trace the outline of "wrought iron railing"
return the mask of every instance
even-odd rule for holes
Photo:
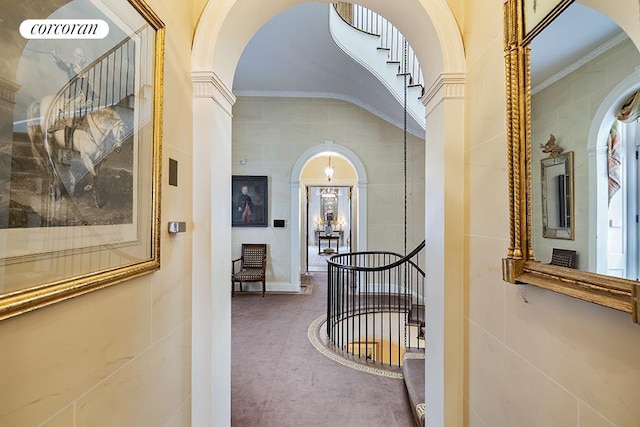
[[[81,70],[63,86],[53,98],[42,123],[45,133],[47,129],[60,123],[73,123],[80,117],[84,116],[91,111],[118,104],[128,106],[135,93],[136,81],[141,76],[136,76],[135,67],[139,46],[147,44],[152,40],[153,30],[146,24],[130,36],[126,37],[120,42]]]
[[[424,82],[422,70],[416,54],[408,43],[406,45],[406,62],[404,57],[405,49],[405,37],[386,19],[375,12],[360,5],[344,2],[338,2],[333,5],[343,20],[356,29],[371,34],[379,36],[380,42],[378,49],[388,50],[388,63],[398,64],[398,75],[402,76],[406,74],[408,77],[408,87],[417,86],[422,88],[422,95],[424,92]]]
[[[404,352],[408,348],[424,349],[424,329],[425,321],[424,296],[425,274],[419,265],[418,259],[425,244],[424,240],[419,246],[406,256],[390,252],[360,252],[343,254],[332,256],[328,262],[328,295],[326,333],[335,350],[351,356],[361,361],[396,368],[401,366]]]

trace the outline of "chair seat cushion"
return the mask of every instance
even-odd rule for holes
[[[262,280],[264,276],[262,269],[244,269],[235,273],[233,277],[235,281],[243,281]]]

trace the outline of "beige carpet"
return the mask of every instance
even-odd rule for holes
[[[232,413],[231,426],[236,427],[362,427],[409,427],[414,424],[403,380],[374,375],[344,366],[318,352],[307,338],[309,326],[326,311],[326,273],[315,273],[304,279],[308,285],[313,285],[312,292],[301,296],[268,294],[263,298],[259,294],[232,298],[232,344],[231,365]]]
[[[330,253],[325,252],[326,247],[323,243],[320,254],[318,253],[318,249],[317,245],[313,245],[308,247],[308,251],[309,271],[313,272],[320,271],[327,271],[327,260],[336,252]],[[347,253],[349,250],[348,246],[341,246],[339,249],[340,253]]]

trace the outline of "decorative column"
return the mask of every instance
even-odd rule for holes
[[[464,115],[464,74],[442,74],[422,99],[426,107],[427,138],[426,142],[425,207],[426,230],[425,265],[429,283],[425,290],[426,335],[425,362],[425,401],[427,414],[434,414],[434,418],[429,418],[429,424],[436,426],[462,426],[464,409],[464,326],[465,216],[465,166]]]
[[[230,89],[212,72],[194,72],[192,76],[194,95],[193,191],[194,233],[193,253],[192,336],[192,424],[200,426],[220,425],[217,420],[231,420],[231,286],[230,282],[231,242],[231,137],[232,117],[231,112],[235,99]]]

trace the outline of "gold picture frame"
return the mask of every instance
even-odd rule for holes
[[[523,26],[525,37],[530,38],[532,37],[543,28],[558,14],[574,0],[523,0],[522,5]]]
[[[26,0],[18,10],[9,2],[0,7],[0,15],[8,17],[0,25],[0,51],[5,60],[0,69],[0,163],[4,164],[0,177],[0,319],[5,319],[155,271],[160,268],[161,127],[164,48],[164,24],[143,0],[105,0],[93,2],[43,2]],[[100,37],[31,37],[71,28],[88,28],[96,22],[108,30]]]

